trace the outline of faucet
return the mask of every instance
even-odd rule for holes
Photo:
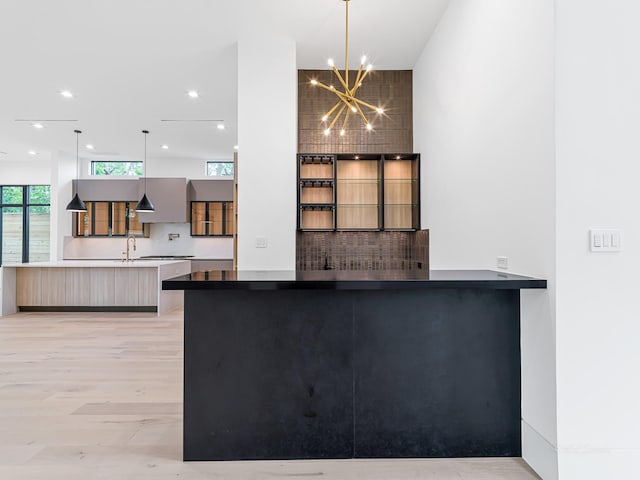
[[[136,251],[136,238],[131,234],[129,234],[126,239],[126,251],[121,252],[126,256],[123,260],[128,262],[133,260],[130,256],[130,252],[131,246],[133,247],[133,251]],[[133,242],[130,241],[133,240]]]

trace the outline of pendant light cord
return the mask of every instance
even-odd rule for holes
[[[147,168],[147,134],[150,133],[146,130],[141,131],[144,135],[145,140],[144,143],[144,163],[143,167],[144,179],[144,192],[146,196],[147,190],[147,177],[146,172]]]

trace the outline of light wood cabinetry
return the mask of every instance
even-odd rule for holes
[[[17,305],[21,307],[38,307],[43,306],[66,307],[156,306],[158,302],[158,268],[41,268],[29,267],[17,269]]]
[[[419,200],[419,154],[362,154],[312,155],[298,155],[298,229],[314,231],[351,230],[416,230],[420,229]]]
[[[119,236],[124,237],[128,235],[141,236],[149,237],[149,226],[140,222],[139,215],[135,210],[137,202],[88,201],[86,200],[87,212],[78,212],[74,214],[74,236],[81,237],[108,237]]]

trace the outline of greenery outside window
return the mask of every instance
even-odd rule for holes
[[[74,213],[74,236],[79,237],[124,237],[131,235],[138,237],[149,237],[149,228],[148,224],[144,224],[139,221],[138,214],[135,210],[137,202],[132,202],[86,201],[87,211]]]
[[[234,177],[234,161],[207,161],[207,176],[224,177]]]
[[[91,161],[91,174],[95,176],[142,176],[143,170],[143,162],[133,161],[135,162],[119,161]]]
[[[224,237],[233,235],[233,202],[209,202],[195,201],[191,203],[191,236],[220,236]]]
[[[50,257],[50,185],[20,185],[18,186],[0,186],[0,265],[10,263],[25,263],[37,261],[48,261]]]

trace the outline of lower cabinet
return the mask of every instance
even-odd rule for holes
[[[48,268],[26,267],[17,269],[16,279],[17,285],[17,305],[21,307],[42,306],[60,307],[67,306],[88,306],[92,307],[111,306],[154,306],[158,304],[159,285],[157,268],[103,268],[99,267],[89,268]]]

